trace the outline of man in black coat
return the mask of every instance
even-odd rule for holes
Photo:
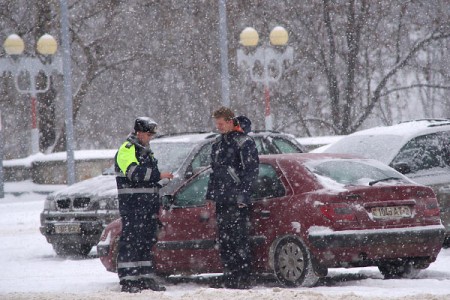
[[[206,199],[215,202],[218,226],[220,254],[224,270],[224,283],[226,288],[250,288],[249,280],[251,261],[251,253],[249,237],[249,209],[252,192],[252,186],[258,175],[259,161],[258,154],[254,140],[244,133],[230,108],[222,107],[213,113],[216,127],[221,134],[212,146],[211,155],[211,165],[213,172],[210,177]]]

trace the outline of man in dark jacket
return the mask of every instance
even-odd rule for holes
[[[214,112],[215,124],[221,135],[212,145],[211,156],[211,166],[213,171],[210,177],[206,199],[215,202],[218,226],[220,254],[224,270],[224,282],[226,288],[250,288],[249,282],[251,258],[249,235],[249,208],[252,192],[253,181],[257,180],[259,164],[258,154],[254,140],[243,132],[234,116],[233,112],[228,108],[222,107]]]
[[[157,284],[154,278],[154,269],[151,250],[156,241],[156,234],[158,225],[159,201],[159,181],[164,178],[172,179],[173,175],[167,172],[160,173],[157,163],[149,146],[150,139],[156,134],[157,124],[152,119],[145,117],[135,119],[134,133],[130,134],[127,139],[118,150],[115,159],[116,181],[118,190],[119,210],[122,221],[122,233],[119,242],[117,265],[118,274],[123,292],[129,292],[134,293],[139,292],[143,289],[150,289],[156,291],[165,291],[164,287]]]

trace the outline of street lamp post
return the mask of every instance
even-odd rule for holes
[[[251,80],[258,83],[263,83],[264,87],[265,109],[265,130],[273,130],[273,125],[270,104],[270,92],[269,87],[270,83],[277,82],[281,77],[284,69],[283,64],[284,61],[293,62],[293,51],[292,47],[286,47],[283,52],[269,46],[258,47],[252,52],[241,49],[237,49],[237,57],[238,65],[245,65],[249,72]],[[255,47],[258,45],[259,37],[258,33],[253,27],[247,27],[240,33],[240,43],[246,47]],[[286,46],[288,39],[288,33],[282,26],[276,26],[270,33],[269,37],[271,46]],[[259,65],[263,68],[258,72],[258,65]]]
[[[62,69],[61,58],[57,55],[54,60],[52,57],[57,51],[57,44],[55,39],[49,34],[45,34],[37,41],[37,52],[41,56],[31,57],[25,57],[21,56],[25,47],[23,40],[16,34],[12,34],[7,37],[3,44],[7,57],[0,58],[0,75],[6,72],[11,74],[14,80],[15,87],[18,92],[22,94],[29,94],[31,98],[31,151],[33,155],[39,152],[39,137],[37,109],[37,94],[46,92],[50,87],[50,79],[53,72],[57,72],[61,73]],[[39,74],[44,74],[46,78],[45,86],[39,87],[36,81]]]

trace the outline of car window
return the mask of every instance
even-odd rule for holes
[[[201,174],[194,179],[181,189],[176,195],[174,201],[174,205],[183,207],[190,206],[199,206],[205,204],[205,198],[209,180],[209,178],[211,171],[206,171]]]
[[[273,138],[272,140],[274,145],[277,147],[280,153],[298,153],[302,151],[295,145],[290,141],[286,139],[278,138]]]
[[[173,172],[177,171],[196,144],[195,143],[173,142],[151,142],[150,145],[156,159],[158,159],[158,166],[160,170],[168,171]]]
[[[254,191],[252,197],[254,199],[281,197],[285,195],[286,191],[275,170],[271,165],[265,164],[260,164],[258,178],[254,186]],[[190,206],[202,206],[205,202],[205,198],[209,180],[209,177],[212,171],[210,170],[204,172],[198,176],[181,189],[175,196],[174,203],[177,206],[185,207]]]
[[[442,145],[442,155],[444,162],[446,166],[450,166],[450,131],[448,132],[444,132],[442,135],[442,141],[441,139]]]
[[[267,146],[264,141],[262,137],[258,136],[254,136],[253,138],[255,142],[257,150],[258,150],[258,154],[261,155],[266,154],[270,154],[270,152],[267,147]]]
[[[198,168],[209,166],[211,161],[211,151],[212,143],[208,143],[202,147],[199,151],[194,158],[192,162],[192,170],[194,170]]]
[[[362,160],[350,160],[340,159],[338,160],[327,160],[306,164],[311,171],[317,175],[331,179],[336,182],[345,185],[366,185],[370,182],[392,177],[395,178],[399,178],[405,181],[410,182],[405,177],[391,168],[375,160],[366,161]]]
[[[447,135],[443,133],[434,133],[417,137],[408,142],[400,151],[399,153],[393,161],[393,164],[400,163],[407,163],[412,171],[410,172],[415,172],[432,168],[441,167],[448,167],[448,147],[449,143]]]
[[[278,177],[276,172],[274,168],[270,165],[266,164],[259,164],[259,171],[258,178],[254,185],[252,198],[255,199],[271,198],[284,196],[286,192],[284,186]]]

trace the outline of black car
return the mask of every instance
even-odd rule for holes
[[[111,168],[99,176],[85,180],[51,194],[47,197],[41,217],[40,231],[52,245],[57,255],[87,255],[98,242],[103,229],[112,221],[119,217],[117,192],[114,172]],[[151,141],[150,145],[157,159],[160,171],[172,171],[176,177],[169,182],[160,182],[164,186],[161,190],[162,195],[171,193],[183,182],[210,164],[210,157],[211,145],[219,134],[210,132],[211,133],[194,133],[169,135],[161,136]],[[275,132],[252,132],[248,134],[254,138],[259,154],[300,153],[305,152],[300,144],[291,135]]]

